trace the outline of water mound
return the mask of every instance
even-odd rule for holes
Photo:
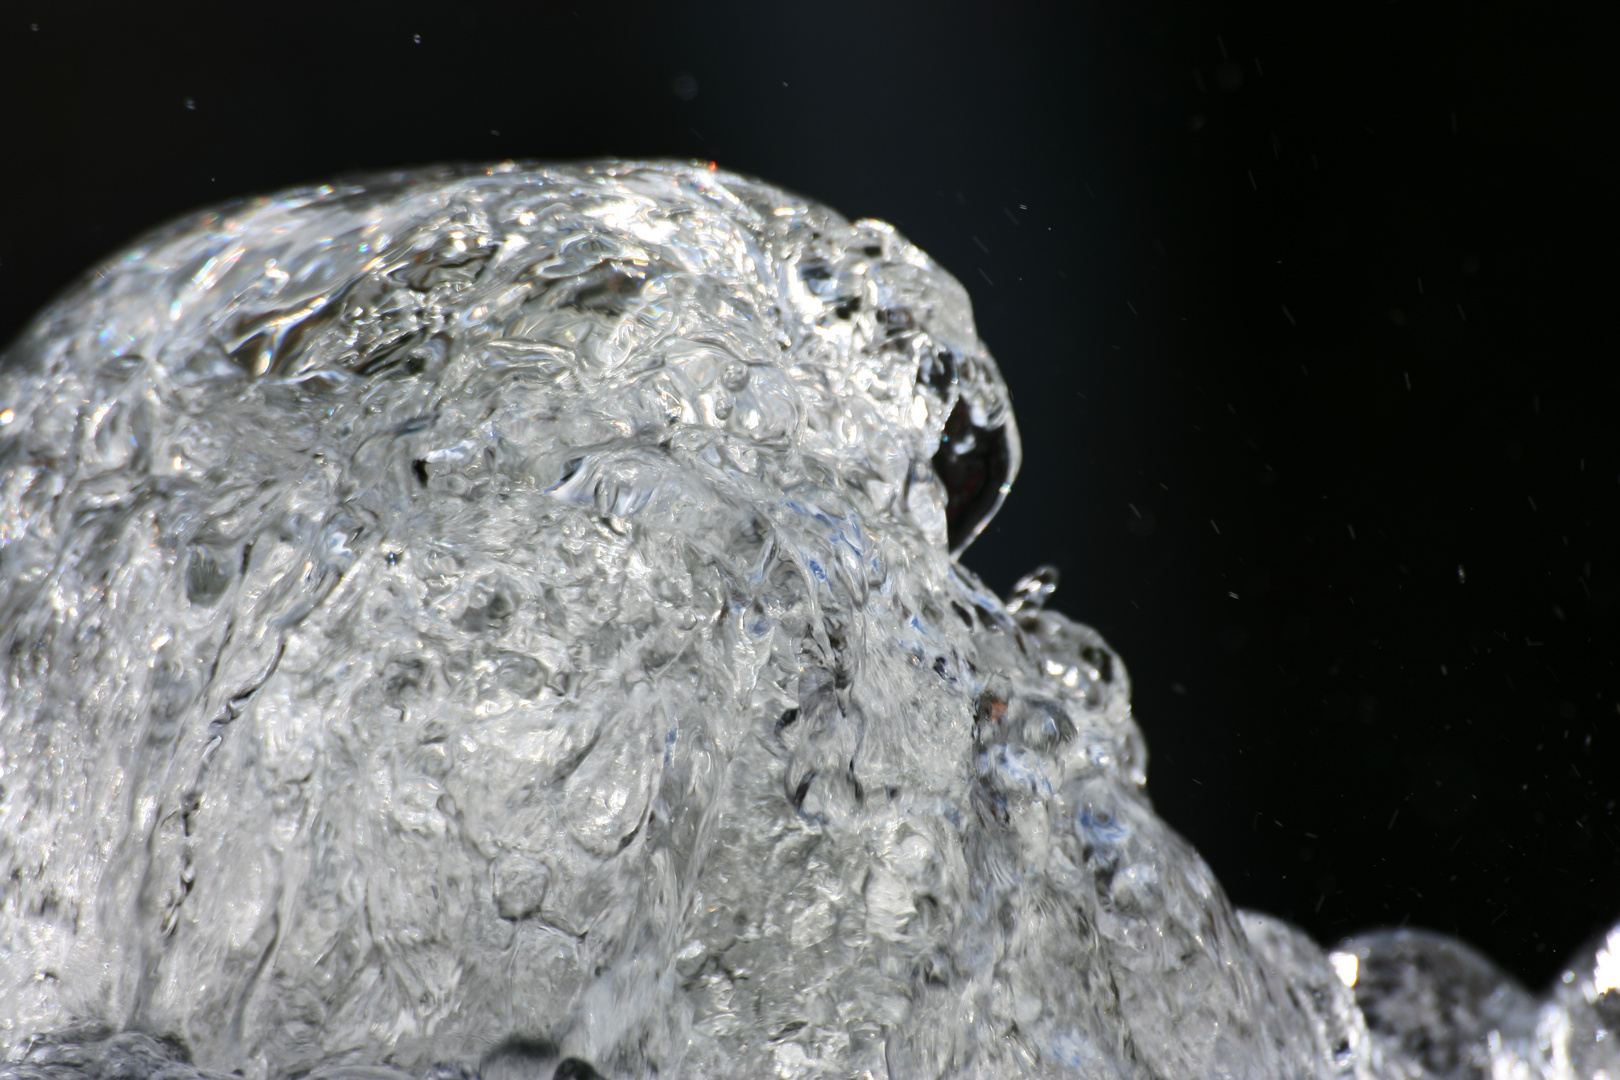
[[[1328,956],[1285,923],[1232,909],[1204,863],[1152,813],[1125,665],[1093,631],[1042,607],[1056,581],[1036,573],[1004,603],[953,559],[999,506],[1021,454],[1008,396],[958,284],[883,222],[854,221],[755,181],[694,165],[611,163],[406,172],[226,205],[159,230],[95,271],[35,320],[0,368],[0,1076],[339,1080],[639,1077],[1620,1078],[1620,936],[1595,945],[1540,1002],[1456,942],[1417,933],[1371,935]]]

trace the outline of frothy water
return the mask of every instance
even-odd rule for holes
[[[169,225],[93,271],[25,330],[0,370],[0,1076],[153,1078],[627,1077],[1620,1078],[1620,932],[1583,952],[1548,997],[1534,998],[1461,943],[1419,932],[1374,933],[1325,952],[1280,920],[1232,909],[1204,862],[1152,812],[1126,668],[1094,631],[1042,607],[1056,580],[1036,573],[1003,602],[953,559],[999,506],[1021,454],[1006,387],[975,332],[963,288],[885,223],[855,221],[758,182],[696,164],[611,164],[421,170],[235,203]]]

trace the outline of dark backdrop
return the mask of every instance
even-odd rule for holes
[[[450,159],[651,155],[709,158],[827,201],[850,215],[888,218],[963,280],[1014,392],[1027,463],[1003,514],[965,559],[999,591],[1043,561],[1062,569],[1058,606],[1105,632],[1131,666],[1157,806],[1209,859],[1236,902],[1289,916],[1325,942],[1369,925],[1410,923],[1458,933],[1534,984],[1553,976],[1558,958],[1620,914],[1620,689],[1616,682],[1620,478],[1611,214],[1617,92],[1608,4],[1550,3],[1119,0],[1055,7],[946,3],[436,3],[9,5],[0,27],[0,334],[7,338],[76,272],[147,226],[199,204],[350,171]]]

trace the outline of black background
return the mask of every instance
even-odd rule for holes
[[[439,161],[625,155],[716,159],[860,215],[887,218],[963,280],[1013,390],[1027,465],[1003,513],[965,559],[999,591],[1043,561],[1062,569],[1057,606],[1103,630],[1131,666],[1157,806],[1210,860],[1235,902],[1293,918],[1325,943],[1368,925],[1412,923],[1462,935],[1534,985],[1552,977],[1560,957],[1620,915],[1620,688],[1616,684],[1620,472],[1613,306],[1616,69],[1608,4],[1452,2],[1258,3],[1132,0],[1055,7],[953,4],[481,4],[7,5],[0,31],[0,330],[5,339],[75,274],[143,229],[200,204],[360,169]]]

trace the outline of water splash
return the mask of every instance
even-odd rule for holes
[[[161,229],[86,277],[25,330],[0,368],[0,787],[0,1075],[11,1077],[869,1077],[1617,1077],[1612,937],[1538,1003],[1459,944],[1414,933],[1359,938],[1329,958],[1292,927],[1231,908],[1204,863],[1152,813],[1125,665],[1093,631],[1043,607],[1056,578],[1033,574],[1004,605],[955,560],[1006,495],[1021,453],[1008,395],[957,283],[884,223],[856,221],[749,179],[695,165],[610,163],[407,172],[226,205]]]

